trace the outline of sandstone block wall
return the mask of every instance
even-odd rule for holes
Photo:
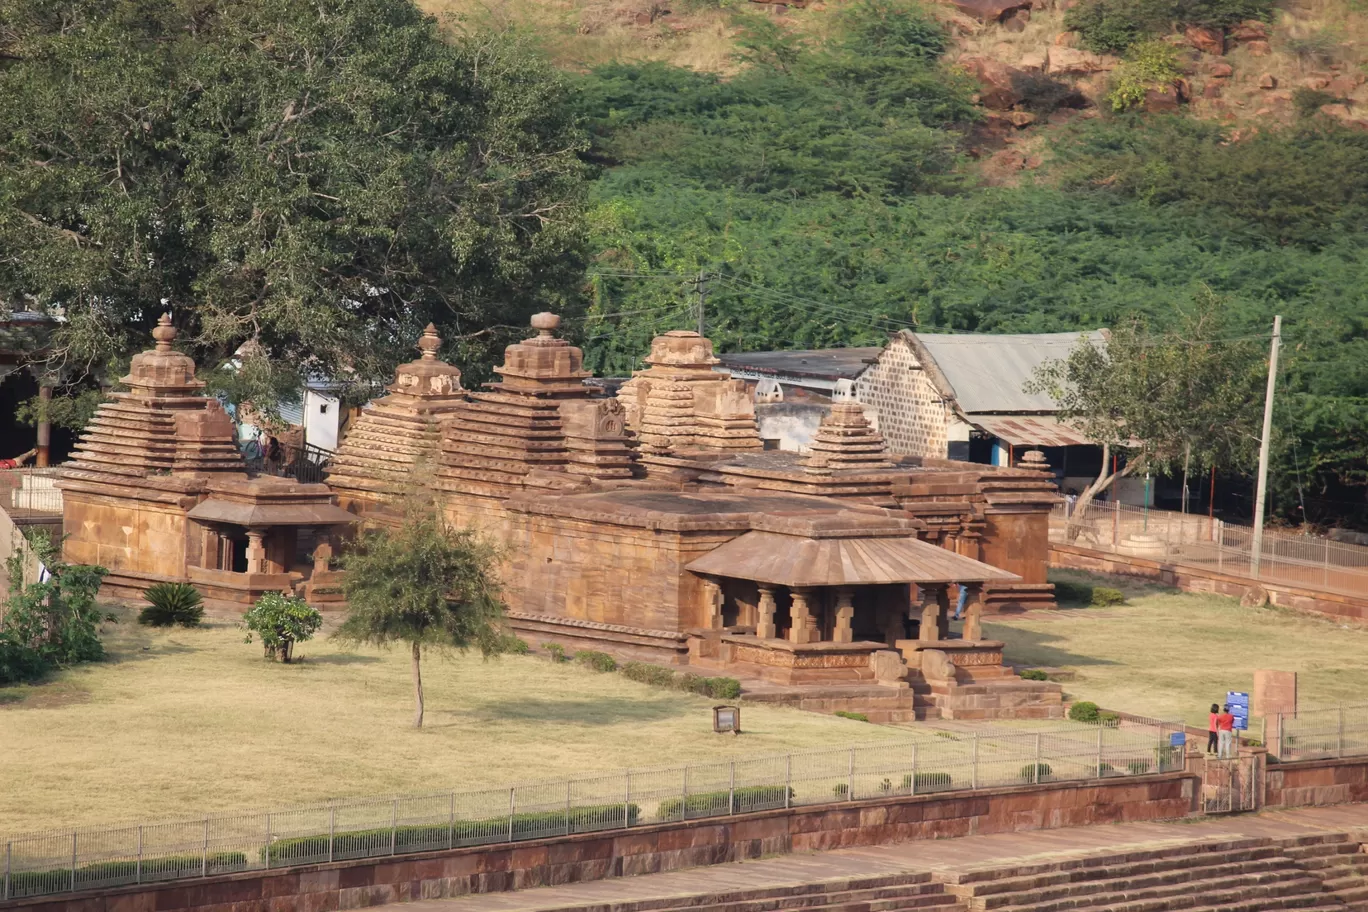
[[[0,903],[0,909],[52,912],[325,912],[420,899],[430,899],[657,872],[777,854],[1043,828],[1183,817],[1192,810],[1197,778],[1175,773],[1124,780],[988,790],[971,795],[905,797],[886,801],[763,812],[730,818],[653,826],[612,834],[587,834],[499,847],[464,849],[395,859],[344,862],[280,872],[264,871],[215,877],[189,884],[132,887],[36,902]]]
[[[1285,808],[1323,806],[1368,801],[1368,757],[1357,757],[1341,760],[1321,760],[1271,764],[1266,767],[1264,801],[1267,808],[1281,807]]]
[[[64,497],[64,531],[69,534],[64,544],[64,558],[69,562],[103,566],[116,575],[127,573],[157,577],[183,577],[187,556],[187,523],[184,510],[177,505],[103,498],[67,490]]]

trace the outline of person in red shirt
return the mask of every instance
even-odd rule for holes
[[[1220,706],[1214,702],[1210,707],[1209,718],[1208,741],[1206,750],[1208,754],[1216,753],[1218,748],[1218,719],[1220,712]]]
[[[1216,718],[1218,733],[1218,758],[1228,758],[1234,756],[1233,745],[1233,728],[1234,716],[1230,713],[1229,706],[1222,706],[1222,711]]]

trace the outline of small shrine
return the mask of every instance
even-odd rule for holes
[[[336,582],[326,564],[331,536],[356,519],[336,505],[332,491],[324,484],[302,484],[290,479],[250,475],[235,442],[233,424],[217,399],[205,396],[192,359],[173,349],[177,331],[165,314],[153,331],[154,348],[136,355],[122,384],[128,387],[101,405],[57,484],[64,491],[64,559],[108,568],[104,591],[116,596],[135,597],[157,582],[191,582],[204,593],[207,608],[238,614],[265,592],[294,591],[324,601],[335,598]]]

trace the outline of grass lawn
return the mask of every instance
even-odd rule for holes
[[[39,686],[0,689],[0,835],[87,824],[183,817],[210,811],[292,806],[338,797],[482,787],[628,767],[652,766],[907,736],[879,726],[791,709],[745,706],[741,738],[711,732],[711,699],[651,687],[535,656],[427,658],[423,662],[427,712],[424,729],[411,729],[412,697],[408,652],[344,651],[324,639],[299,646],[303,662],[289,666],[262,662],[260,645],[243,643],[243,631],[223,622],[192,630],[155,631],[140,627],[124,612],[121,622],[104,627],[111,661],[72,669]]]
[[[1255,669],[1297,671],[1300,705],[1305,708],[1344,702],[1368,702],[1368,630],[1274,608],[1243,608],[1234,598],[1186,593],[1114,578],[1069,571],[1051,571],[1051,581],[1069,581],[1121,588],[1129,597],[1125,606],[1066,609],[1049,619],[1009,619],[985,623],[985,636],[1005,641],[1008,661],[1052,666],[1077,672],[1075,680],[1065,683],[1066,693],[1111,709],[1205,725],[1207,708],[1230,690],[1251,691]]]

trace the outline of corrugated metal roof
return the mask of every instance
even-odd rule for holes
[[[1046,394],[1027,394],[1022,387],[1032,378],[1037,367],[1050,359],[1065,359],[1083,336],[1096,345],[1105,345],[1105,337],[1099,330],[1087,333],[1013,334],[912,334],[935,361],[935,365],[952,388],[960,409],[967,414],[1017,412],[1051,413],[1058,409],[1054,400]]]
[[[1017,445],[1050,446],[1088,445],[1092,443],[1077,430],[1062,424],[1054,416],[988,415],[970,415],[974,426],[1010,444]]]
[[[753,530],[722,545],[686,566],[693,572],[791,587],[996,581],[1020,579],[1017,575],[910,537],[836,538],[811,538]]]
[[[717,356],[726,368],[770,376],[782,375],[832,380],[857,378],[882,351],[883,347],[849,347],[818,350],[777,351],[721,354]]]

